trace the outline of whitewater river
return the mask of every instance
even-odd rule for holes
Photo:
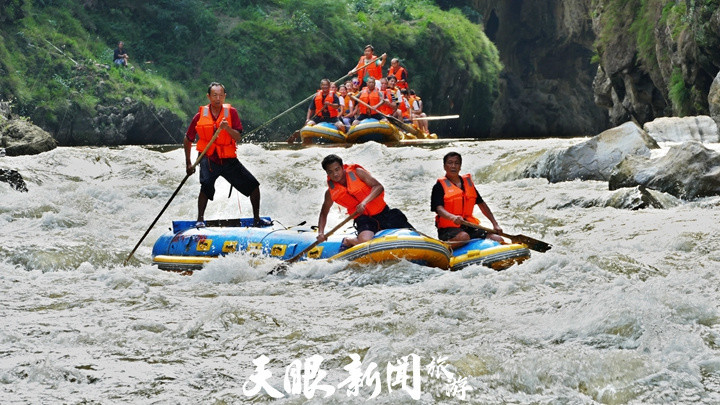
[[[121,264],[184,177],[184,159],[181,149],[119,148],[61,148],[35,156],[0,158],[0,167],[19,170],[30,192],[21,193],[0,182],[0,403],[169,403],[446,403],[517,404],[720,403],[720,197],[684,202],[665,197],[667,209],[618,210],[618,193],[609,191],[606,182],[580,181],[552,184],[543,179],[518,177],[524,164],[548,150],[570,146],[586,139],[549,139],[526,141],[449,141],[423,146],[390,147],[373,143],[343,148],[291,148],[281,145],[240,145],[238,156],[261,182],[262,212],[286,226],[316,223],[325,187],[320,161],[327,153],[337,153],[348,163],[360,163],[384,185],[389,206],[401,208],[419,230],[435,235],[429,200],[433,181],[442,174],[442,156],[453,149],[464,155],[463,171],[473,174],[480,191],[506,233],[528,235],[552,244],[553,249],[503,272],[475,266],[453,273],[402,262],[386,266],[355,267],[341,263],[305,262],[292,265],[286,277],[265,275],[278,261],[260,260],[238,253],[216,261],[191,277],[160,271],[151,265],[152,242],[176,219],[195,219],[198,188],[197,173],[187,182],[126,267]],[[215,201],[209,203],[207,220],[250,215],[250,203],[220,179]],[[329,228],[344,218],[344,213],[332,208]]]

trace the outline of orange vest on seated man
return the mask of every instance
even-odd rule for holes
[[[374,106],[378,104],[382,98],[380,90],[376,88],[371,92],[368,91],[367,87],[360,92],[359,99],[370,106]],[[371,109],[362,104],[359,104],[359,113],[367,115],[371,115],[375,113],[375,111],[371,111]]]
[[[477,194],[470,174],[466,174],[461,176],[463,183],[463,189],[457,186],[445,177],[438,179],[444,190],[444,209],[452,214],[462,216],[464,220],[478,225],[480,221],[472,215],[477,198]],[[436,226],[439,228],[456,228],[461,226],[438,215],[436,217]]]
[[[346,208],[349,215],[355,212],[357,205],[363,201],[370,193],[372,188],[365,183],[357,176],[356,169],[360,168],[366,170],[361,166],[356,164],[350,165],[344,164],[343,167],[345,171],[347,186],[333,182],[328,176],[327,180],[331,198],[336,203]],[[384,192],[366,205],[363,215],[375,215],[381,212],[386,206],[384,199]]]
[[[379,112],[386,115],[391,115],[394,113],[395,109],[391,106],[383,103],[378,109]],[[387,88],[384,92],[385,101],[386,100],[393,103],[396,102],[395,97],[393,97],[393,93],[391,89]]]
[[[400,66],[399,65],[397,70],[396,68],[395,70],[393,66],[391,66],[388,71],[388,75],[392,75],[396,77],[397,81],[396,87],[403,89],[407,89],[408,88],[407,79],[407,70]],[[405,81],[401,81],[403,78],[403,72],[405,77]]]
[[[224,118],[228,121],[228,124],[232,127],[230,108],[231,104],[223,104],[223,108],[217,118],[213,119],[209,105],[199,107],[199,118],[196,125],[196,129],[198,136],[197,145],[196,147],[198,151],[202,152],[212,138],[215,132]],[[226,130],[222,130],[217,138],[207,151],[206,155],[210,156],[216,153],[221,159],[226,158],[236,158],[236,142]]]
[[[322,112],[325,102],[333,103],[335,93],[331,91],[323,98],[322,94],[322,90],[318,90],[314,99],[315,109],[315,116],[321,117],[323,116]],[[332,106],[328,105],[326,109],[328,112],[330,117],[333,118],[338,116],[338,110]]]

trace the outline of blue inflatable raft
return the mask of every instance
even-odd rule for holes
[[[208,262],[222,256],[239,251],[286,260],[292,258],[316,241],[317,232],[313,227],[301,226],[282,228],[275,226],[258,228],[252,227],[252,218],[207,221],[205,227],[195,228],[195,221],[173,221],[172,229],[159,237],[152,250],[153,264],[163,270],[189,272],[200,269]],[[378,232],[372,240],[340,252],[342,238],[353,234],[332,235],[324,242],[319,244],[305,254],[302,259],[346,260],[363,264],[382,263],[405,260],[422,265],[444,269],[459,270],[471,265],[479,264],[500,270],[527,259],[531,254],[526,246],[517,244],[505,245],[489,240],[474,240],[464,246],[451,250],[449,245],[436,239],[428,237],[410,229],[391,229]]]

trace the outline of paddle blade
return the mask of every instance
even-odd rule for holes
[[[534,250],[540,252],[545,252],[551,249],[552,245],[542,241],[520,234],[521,235],[504,235],[511,239],[512,243],[518,243],[527,245],[529,249]]]

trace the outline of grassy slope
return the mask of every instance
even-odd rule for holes
[[[15,0],[8,7],[20,6],[22,16],[0,26],[0,98],[14,98],[15,109],[45,127],[63,126],[63,116],[77,108],[91,110],[97,105],[117,103],[127,95],[171,110],[186,121],[205,100],[204,93],[209,81],[221,81],[227,86],[229,102],[237,106],[247,127],[256,127],[313,93],[322,77],[338,79],[354,66],[366,43],[373,43],[378,51],[400,57],[409,71],[411,83],[424,98],[427,110],[435,114],[472,111],[475,117],[456,129],[466,135],[480,135],[490,123],[490,109],[501,67],[496,49],[486,38],[480,26],[472,23],[458,10],[442,11],[430,1],[387,0],[279,0],[261,1],[225,0],[160,0],[149,2],[134,0],[116,0],[110,8],[106,2],[88,1],[82,5],[70,0],[38,0],[34,2]],[[260,139],[273,137],[294,128],[304,115],[303,105],[259,135]],[[124,40],[135,71],[100,66],[109,63],[117,40]]]

